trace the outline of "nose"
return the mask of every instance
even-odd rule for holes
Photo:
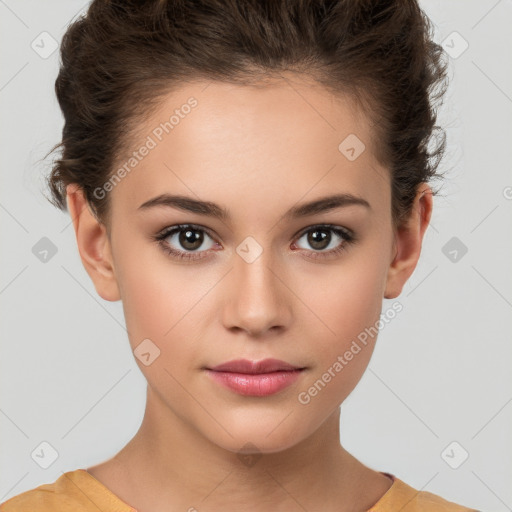
[[[223,323],[226,328],[233,331],[244,331],[252,337],[264,337],[268,332],[280,331],[288,327],[291,317],[291,301],[293,294],[286,285],[286,274],[282,266],[278,268],[270,256],[270,250],[263,250],[259,257],[250,263],[236,253],[234,257],[234,267],[227,277],[223,291],[224,299]]]

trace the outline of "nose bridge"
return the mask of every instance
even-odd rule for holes
[[[262,333],[273,327],[285,325],[288,321],[288,307],[286,286],[282,283],[279,268],[279,263],[273,255],[270,246],[263,247],[254,237],[248,237],[237,246],[234,256],[234,267],[231,276],[224,318],[226,327],[230,328],[237,327],[253,334]]]

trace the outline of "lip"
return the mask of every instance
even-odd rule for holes
[[[292,365],[279,359],[268,358],[258,361],[252,361],[245,359],[232,360],[207,369],[214,371],[218,371],[238,373],[249,374],[258,374],[282,371],[297,370],[302,369],[301,367]]]
[[[212,379],[239,394],[247,396],[268,396],[276,393],[284,389],[297,380],[305,369],[304,367],[298,367],[277,359],[266,359],[259,361],[251,361],[244,359],[238,359],[224,363],[211,368],[206,368],[207,373]]]

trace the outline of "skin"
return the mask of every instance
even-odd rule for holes
[[[110,193],[112,218],[107,226],[96,220],[77,185],[67,187],[67,199],[81,259],[99,295],[108,302],[122,300],[132,350],[148,337],[160,350],[160,354],[148,367],[135,358],[148,383],[146,413],[136,436],[114,457],[87,470],[138,512],[185,510],[214,511],[257,510],[261,512],[287,510],[366,511],[390,489],[391,479],[359,462],[340,445],[340,405],[363,377],[377,339],[370,337],[366,346],[307,404],[298,402],[298,393],[308,390],[349,347],[358,334],[378,322],[384,298],[397,298],[417,264],[432,209],[432,191],[426,183],[420,185],[410,218],[397,230],[392,227],[390,172],[377,161],[371,121],[347,96],[334,95],[300,76],[284,76],[259,88],[214,82],[193,82],[167,95],[155,113],[141,124],[137,149],[156,126],[193,96],[199,103]],[[257,360],[273,357],[307,368],[293,385],[268,397],[245,397],[214,383],[202,368],[237,358]],[[170,225],[192,223],[208,230],[199,249],[207,258],[184,262],[171,258],[151,237]],[[140,204],[164,192],[215,202],[232,213],[229,222],[168,207],[137,211]],[[353,230],[358,240],[337,255],[315,259],[307,257],[323,251],[310,244],[305,229],[316,224],[331,224]],[[283,217],[289,207],[335,193],[352,193],[369,201],[371,209],[353,205],[293,220]],[[352,132],[367,146],[357,160],[349,161],[337,147]],[[263,248],[260,257],[248,264],[235,250],[250,235]],[[254,445],[255,463],[244,463],[239,453],[247,442]],[[328,250],[346,242],[330,231]],[[176,250],[187,251],[175,235],[166,239]]]

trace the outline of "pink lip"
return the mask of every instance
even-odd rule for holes
[[[257,362],[241,359],[243,360],[233,360],[211,368],[206,368],[208,374],[219,383],[240,394],[250,396],[267,396],[278,392],[290,385],[297,380],[304,368],[297,367],[283,361],[275,359],[267,359]]]
[[[229,361],[208,369],[215,371],[231,372],[249,374],[256,374],[267,373],[285,370],[297,370],[302,368],[292,365],[281,360],[269,358],[258,361],[252,361],[245,359],[241,359]]]

